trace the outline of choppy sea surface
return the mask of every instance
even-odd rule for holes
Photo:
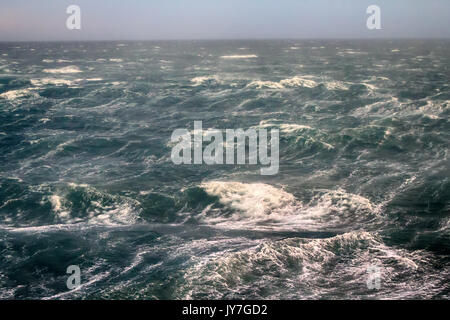
[[[0,43],[0,299],[356,299],[448,299],[450,294],[450,120],[450,42],[441,40],[351,41],[282,40],[278,41],[207,41]],[[280,173],[263,177],[256,165],[174,165],[171,160],[171,133],[177,128],[193,129],[194,120],[203,120],[203,128],[275,128],[280,130]],[[81,286],[71,291],[66,287],[68,265],[79,265],[81,272]],[[369,268],[379,268],[380,289],[368,287]]]

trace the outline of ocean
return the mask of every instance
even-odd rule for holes
[[[4,42],[0,44],[0,299],[448,299],[450,294],[450,80],[450,40],[232,40],[226,41]],[[279,129],[279,172],[274,175],[260,175],[260,165],[175,165],[171,160],[171,134],[178,128],[192,130],[195,121],[202,121],[204,128],[237,129],[258,128]],[[81,280],[74,290],[67,287],[69,266],[79,266]]]

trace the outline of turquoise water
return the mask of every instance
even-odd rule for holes
[[[287,40],[281,41],[225,41],[0,43],[0,298],[111,299],[228,299],[232,298],[273,299],[374,299],[391,298],[414,299],[449,299],[450,134],[449,41],[314,41]],[[195,120],[202,120],[204,128],[232,129],[263,128],[280,130],[280,167],[277,176],[260,176],[260,165],[174,165],[171,160],[171,133],[178,128],[192,129]],[[66,286],[68,265],[78,265],[81,270],[81,287],[70,292]],[[368,268],[375,266],[380,270],[380,289],[367,288]]]

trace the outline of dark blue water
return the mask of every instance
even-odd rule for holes
[[[314,299],[449,298],[450,260],[450,121],[450,41],[290,41],[0,43],[0,298],[123,299],[237,298]],[[192,129],[195,120],[203,120],[203,128],[272,128],[280,130],[280,169],[276,176],[260,176],[260,165],[174,165],[171,160],[171,133],[178,128]],[[66,287],[68,265],[78,265],[81,270],[81,287],[71,291]],[[368,268],[380,269],[380,289],[367,287]]]

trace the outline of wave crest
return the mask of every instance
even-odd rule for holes
[[[302,202],[293,195],[280,188],[261,183],[249,183],[217,181],[211,181],[200,184],[207,194],[218,199],[218,203],[225,208],[221,208],[211,204],[204,209],[199,217],[202,222],[219,227],[232,229],[247,228],[255,230],[319,230],[325,228],[329,230],[336,229],[344,229],[349,225],[358,228],[355,222],[368,223],[376,220],[380,212],[379,206],[374,205],[368,199],[361,196],[348,193],[343,190],[316,190],[314,196],[308,201]]]
[[[72,65],[73,66],[68,66],[60,68],[52,69],[44,69],[43,72],[48,73],[56,74],[73,73],[79,73],[83,72],[79,69],[79,67]]]
[[[252,248],[235,252],[212,254],[205,258],[199,259],[193,258],[195,264],[184,274],[184,284],[179,291],[179,296],[188,299],[206,296],[217,299],[224,298],[238,299],[242,297],[257,299],[287,299],[333,297],[342,297],[343,293],[341,288],[353,287],[348,297],[355,293],[371,295],[366,283],[368,267],[377,266],[380,270],[383,283],[382,291],[377,292],[377,296],[396,297],[400,293],[401,297],[430,294],[425,287],[420,290],[405,290],[404,284],[390,280],[427,268],[427,261],[422,252],[410,253],[404,250],[387,247],[376,235],[366,232],[349,232],[334,237],[317,239],[295,238],[265,241],[257,244]],[[414,287],[423,281],[420,275],[410,278],[409,286]]]

